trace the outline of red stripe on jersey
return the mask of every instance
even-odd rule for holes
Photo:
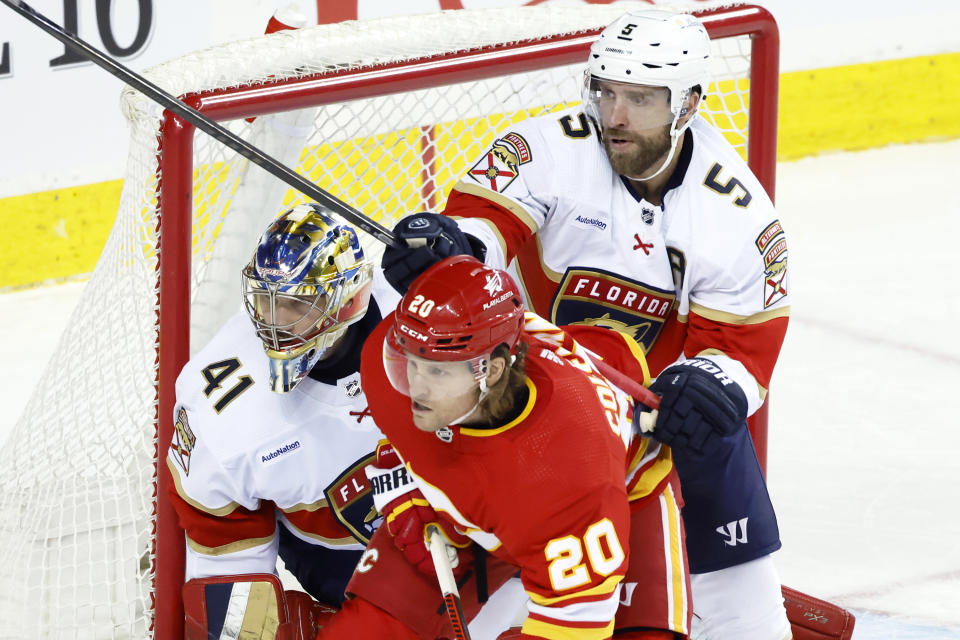
[[[454,187],[450,192],[448,200],[442,213],[448,216],[488,219],[496,222],[496,227],[506,244],[507,250],[506,263],[508,264],[518,251],[520,246],[533,236],[530,228],[527,224],[518,218],[508,209],[482,197],[457,191]]]
[[[767,388],[786,332],[788,321],[788,317],[778,317],[755,324],[731,324],[710,320],[691,312],[689,317],[687,337],[684,347],[684,356],[692,357],[708,349],[718,349],[726,355],[741,362],[762,387]]]
[[[532,311],[545,318],[550,318],[551,302],[560,282],[552,279],[545,271],[542,263],[536,238],[532,237],[518,248],[516,256],[517,260],[516,266],[529,300]]]
[[[171,490],[171,500],[178,515],[179,523],[191,540],[205,547],[215,548],[250,540],[260,539],[273,535],[275,528],[274,506],[272,502],[262,501],[260,507],[255,512],[238,506],[229,514],[216,516],[196,508],[184,501],[175,490]]]
[[[330,540],[348,539],[351,543],[356,541],[350,532],[340,524],[328,507],[324,506],[312,511],[304,509],[292,512],[284,511],[285,518],[302,533],[308,536],[319,537]]]
[[[668,366],[674,363],[684,351],[684,346],[688,331],[688,324],[680,321],[675,309],[668,318],[660,335],[647,355],[647,361],[651,375],[655,377]]]
[[[573,629],[601,629],[606,627],[611,623],[608,621],[601,622],[595,621],[581,621],[565,620],[547,616],[532,612],[528,613],[528,619],[535,620],[558,626],[567,627]]]

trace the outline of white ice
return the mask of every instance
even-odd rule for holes
[[[793,303],[790,325],[770,393],[769,484],[779,517],[784,548],[775,556],[785,584],[852,609],[857,616],[855,640],[960,640],[960,345],[953,333],[960,311],[960,140],[816,157],[779,165],[776,200],[788,236]],[[0,399],[6,409],[0,415],[0,442],[12,427],[55,344],[84,285],[76,283],[0,295]]]

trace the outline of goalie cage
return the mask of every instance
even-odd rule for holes
[[[128,166],[117,218],[98,263],[42,377],[0,456],[0,638],[182,638],[183,536],[166,496],[169,478],[164,461],[173,430],[174,381],[184,363],[240,305],[239,270],[247,260],[261,231],[282,206],[302,202],[303,196],[128,88],[120,101],[131,128]],[[577,103],[589,45],[629,4],[466,10],[342,23],[274,34],[193,53],[149,70],[146,77],[389,228],[404,213],[440,209],[450,186],[508,123]],[[706,10],[695,4],[714,41],[715,61],[705,114],[743,154],[772,197],[774,192],[779,38],[772,16],[759,6],[726,4]],[[762,461],[766,446],[765,412],[751,424]],[[367,238],[366,247],[376,255],[383,249]]]

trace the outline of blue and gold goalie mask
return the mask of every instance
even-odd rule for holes
[[[372,277],[372,264],[365,259],[356,231],[349,225],[337,222],[317,204],[297,205],[279,216],[261,237],[253,259],[243,270],[242,278],[246,311],[252,319],[270,362],[270,378],[273,391],[284,393],[291,391],[323,356],[343,335],[349,326],[364,317],[369,301]]]

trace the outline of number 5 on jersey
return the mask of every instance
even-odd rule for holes
[[[545,557],[550,562],[548,571],[553,589],[558,592],[575,588],[591,582],[590,569],[596,574],[607,576],[614,572],[622,564],[626,557],[611,520],[605,517],[588,528],[582,539],[573,535],[551,540],[545,547]],[[585,548],[590,570],[583,562]]]

